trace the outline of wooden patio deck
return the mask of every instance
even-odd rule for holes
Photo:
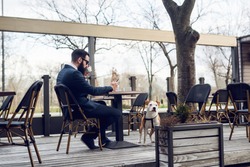
[[[69,166],[104,167],[110,166],[115,167],[155,167],[155,149],[154,144],[149,144],[145,146],[141,146],[132,148],[120,149],[113,150],[105,148],[103,151],[97,150],[92,151],[87,148],[80,140],[80,133],[76,138],[72,138],[69,155],[65,154],[66,149],[66,137],[63,138],[62,144],[60,149],[57,153],[56,148],[58,140],[58,135],[47,137],[40,136],[36,136],[37,145],[41,155],[42,160],[42,164],[39,164],[36,157],[35,152],[33,152],[33,155],[35,166],[41,167],[62,166]],[[229,132],[229,126],[225,124],[223,128],[224,132],[224,162],[226,166],[250,166],[250,145],[245,135],[245,127],[236,127],[231,141],[228,140]],[[0,149],[0,167],[14,167],[21,166],[23,167],[30,166],[30,161],[28,155],[27,148],[22,146],[1,146]],[[136,132],[132,132],[130,136],[125,136],[125,140],[133,143],[137,143],[138,139],[138,132],[134,131]],[[202,166],[202,164],[197,164],[197,166]],[[249,164],[240,165],[244,163],[249,163]],[[109,138],[114,139],[114,136]],[[1,139],[2,142],[5,139]],[[31,147],[33,151],[33,146],[31,146]],[[149,139],[146,140],[149,142]]]

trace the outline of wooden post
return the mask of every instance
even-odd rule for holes
[[[170,77],[167,77],[166,80],[167,88],[167,92],[170,91],[170,86],[169,88],[170,82]],[[167,112],[170,113],[171,109],[170,102],[168,100],[168,108]]]
[[[199,79],[199,83],[202,84],[206,83],[205,82],[205,78],[204,77],[200,77]]]
[[[48,75],[43,75],[42,77],[44,84],[43,83],[44,95],[44,106],[43,123],[43,128],[44,128],[43,130],[44,136],[49,136],[50,134],[50,114],[49,97],[49,82],[50,76]]]
[[[88,40],[88,51],[90,55],[90,66],[92,67],[92,71],[90,75],[90,84],[93,86],[95,86],[95,81],[96,77],[95,74],[96,74],[95,70],[96,72],[95,67],[95,37],[89,37]]]

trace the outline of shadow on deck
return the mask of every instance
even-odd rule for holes
[[[57,153],[56,148],[58,140],[59,135],[55,135],[48,137],[44,137],[36,136],[37,145],[41,155],[42,160],[42,164],[39,164],[36,157],[32,145],[31,147],[33,151],[33,155],[35,166],[41,167],[56,166],[75,166],[98,167],[102,166],[125,167],[155,167],[155,149],[154,144],[149,143],[149,138],[146,139],[148,143],[146,146],[142,145],[138,147],[111,150],[106,148],[102,151],[98,150],[89,150],[80,140],[81,135],[79,134],[76,138],[72,137],[70,149],[69,154],[66,154],[66,142],[67,138],[65,136],[63,139],[60,150]],[[231,141],[228,140],[229,132],[229,126],[224,124],[224,162],[226,166],[250,166],[250,144],[247,139],[245,133],[245,127],[236,127]],[[1,157],[0,166],[14,167],[19,166],[30,166],[29,156],[28,155],[27,148],[22,146],[1,146],[0,157]],[[139,135],[137,131],[133,131],[130,136],[125,136],[124,140],[137,144]],[[109,138],[114,140],[114,136]],[[202,164],[198,164],[196,165],[202,166]]]

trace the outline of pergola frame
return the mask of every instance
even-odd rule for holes
[[[25,33],[49,34],[56,35],[60,35],[89,37],[88,46],[89,51],[91,60],[90,60],[93,71],[90,78],[91,80],[91,84],[95,86],[95,66],[94,62],[95,46],[95,38],[101,38],[116,39],[125,40],[148,41],[160,42],[171,43],[175,43],[174,35],[172,31],[155,30],[135,28],[122,27],[91,24],[68,22],[45,20],[33,19],[13,17],[0,16],[0,31],[18,32]],[[232,36],[228,36],[207,34],[200,34],[200,38],[197,44],[200,45],[213,46],[236,47],[237,43],[236,37]]]
[[[94,77],[95,66],[94,62],[95,46],[95,38],[102,38],[113,39],[126,40],[147,41],[158,42],[171,43],[175,43],[174,35],[172,31],[155,30],[135,28],[112,26],[89,24],[69,22],[55,21],[23,18],[13,17],[0,16],[0,31],[13,32],[42,34],[61,35],[69,36],[88,37],[88,47],[90,55],[90,62],[93,69],[91,76],[91,84],[94,85],[95,75]],[[236,37],[232,36],[215,35],[207,34],[200,34],[200,38],[197,44],[199,45],[228,47],[235,48],[237,45],[237,41]],[[41,121],[43,122],[44,127],[36,126],[42,128],[43,134],[48,137],[50,133],[50,123],[56,123],[53,127],[58,124],[58,120],[54,121],[50,121],[49,100],[49,89],[48,87],[50,78],[47,74],[42,77],[44,80],[44,98],[44,117]]]
[[[122,27],[106,25],[100,25],[80,23],[69,22],[55,21],[48,20],[30,19],[24,18],[10,17],[0,16],[0,31],[9,31],[14,32],[33,33],[44,34],[63,35],[76,36],[91,37],[102,38],[117,39],[126,40],[149,41],[162,42],[171,43],[175,43],[174,35],[172,31],[155,30],[135,28]],[[232,36],[217,35],[207,34],[200,34],[200,38],[197,44],[200,45],[216,46],[235,47],[237,42],[236,41],[236,37]]]

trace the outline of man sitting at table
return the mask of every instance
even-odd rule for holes
[[[91,86],[83,75],[86,74],[86,71],[89,65],[89,54],[82,49],[77,49],[72,52],[71,57],[71,64],[65,64],[61,71],[59,73],[57,77],[57,84],[63,84],[67,86],[71,90],[74,95],[76,99],[83,109],[86,116],[89,117],[100,118],[100,128],[102,143],[104,146],[110,142],[110,141],[106,136],[105,132],[106,128],[117,120],[118,120],[121,115],[121,113],[119,110],[102,104],[91,100],[86,97],[90,94],[95,96],[107,94],[113,90],[113,86],[95,87]],[[98,148],[94,143],[94,139],[97,137],[97,133],[93,134],[86,134],[82,135],[81,140],[87,145],[89,149],[93,149]],[[77,114],[78,112],[74,113],[72,114]],[[78,115],[73,115],[76,117]]]

